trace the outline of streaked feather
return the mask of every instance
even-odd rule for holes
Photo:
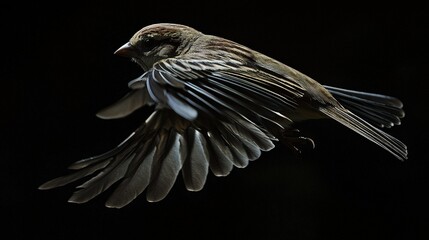
[[[296,100],[296,96],[299,92],[292,94],[289,96],[286,94],[279,94],[269,89],[270,88],[263,85],[264,81],[260,80],[258,73],[248,72],[240,72],[226,71],[224,72],[218,72],[211,74],[216,77],[216,79],[229,84],[235,88],[242,90],[240,91],[248,92],[249,96],[258,99],[262,101],[269,106],[273,107],[277,105],[276,110],[285,110],[289,108],[292,109],[296,108],[297,104]],[[271,83],[267,86],[271,86],[275,83]]]
[[[178,78],[173,76],[174,75],[167,73],[169,72],[165,72],[161,70],[155,72],[159,72],[159,76],[163,79],[163,83],[169,86],[180,89],[183,89],[185,85],[185,82],[182,80]]]
[[[218,116],[226,117],[226,110],[230,111],[238,112],[242,115],[247,116],[255,121],[264,116],[269,120],[275,122],[280,122],[280,124],[284,124],[284,122],[290,123],[291,121],[273,110],[266,107],[261,103],[257,102],[256,100],[252,101],[245,96],[244,95],[245,100],[234,97],[230,92],[222,92],[222,89],[216,88],[206,87],[202,84],[197,85],[193,83],[187,83],[189,95],[199,95],[199,103],[210,106]],[[242,94],[237,92],[236,96],[242,96]]]
[[[241,111],[245,115],[249,117],[249,111],[258,116],[262,116],[273,121],[281,120],[281,124],[286,124],[283,122],[288,122],[290,125],[291,120],[284,116],[280,115],[276,110],[279,110],[278,107],[264,100],[259,99],[254,96],[250,94],[245,94],[246,92],[242,89],[240,89],[244,91],[239,91],[231,87],[214,80],[208,79],[209,83],[199,83],[206,91],[211,91],[215,93],[216,99],[218,101],[223,100],[223,102],[228,102],[233,103],[228,105],[231,111]],[[275,102],[273,99],[271,102]]]
[[[212,106],[205,104],[206,103],[199,100],[203,99],[199,96],[195,94],[185,95],[179,92],[177,94],[180,98],[185,99],[187,100],[185,101],[195,109],[199,110],[199,112],[203,113],[208,116],[215,118],[215,113],[212,111],[210,111],[214,108],[209,108]]]
[[[188,84],[189,90],[188,89],[187,94],[188,95],[182,94],[183,98],[187,100],[193,98],[197,100],[195,101],[187,101],[192,104],[197,104],[196,107],[200,106],[201,109],[205,110],[205,112],[211,115],[214,114],[218,116],[222,116],[223,114],[224,106],[220,104],[219,103],[216,99],[210,98],[210,97],[209,93],[196,86],[192,84]]]

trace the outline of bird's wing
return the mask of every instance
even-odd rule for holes
[[[119,100],[111,105],[99,111],[97,114],[98,117],[104,119],[115,119],[125,117],[129,115],[139,108],[148,105],[153,105],[153,101],[148,95],[147,91],[145,90],[145,86],[141,86],[143,87],[137,89],[133,89],[123,97]]]
[[[116,183],[117,187],[105,205],[119,208],[125,206],[145,190],[148,201],[160,201],[167,195],[181,170],[187,190],[197,191],[203,188],[209,169],[217,176],[226,176],[234,167],[246,167],[249,161],[259,158],[261,151],[267,151],[274,148],[273,141],[278,139],[271,133],[288,127],[292,122],[287,116],[281,115],[280,110],[293,109],[297,106],[297,99],[303,96],[305,90],[291,81],[276,77],[266,72],[252,69],[233,61],[227,63],[213,60],[194,60],[166,59],[154,65],[154,67],[140,77],[130,82],[129,86],[132,90],[131,96],[102,112],[101,117],[112,118],[125,115],[140,106],[152,102],[158,105],[157,110],[127,139],[114,149],[102,155],[79,161],[69,167],[78,170],[70,175],[54,179],[42,185],[40,189],[49,189],[67,184],[98,172],[98,174],[82,184],[69,201],[80,203],[89,201]],[[137,91],[144,96],[134,95]],[[141,99],[134,103],[134,98]]]
[[[300,85],[290,79],[278,77],[268,72],[262,70],[249,67],[237,61],[203,60],[171,58],[162,61],[155,65],[151,73],[145,79],[148,91],[151,96],[161,102],[166,103],[177,113],[188,120],[194,120],[186,116],[186,112],[181,112],[179,108],[174,108],[174,102],[170,101],[170,97],[177,98],[196,110],[200,110],[211,115],[219,116],[217,113],[223,114],[223,109],[227,109],[237,112],[251,119],[258,118],[273,120],[280,117],[290,121],[286,116],[281,116],[280,112],[284,112],[288,110],[294,110],[297,106],[297,100],[303,96],[305,91]]]

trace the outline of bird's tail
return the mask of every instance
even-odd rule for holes
[[[327,86],[324,86],[343,106],[368,122],[379,127],[384,127],[389,128],[401,123],[400,119],[406,115],[402,109],[403,105],[399,99],[393,97],[379,94],[350,90]]]
[[[400,124],[400,120],[404,115],[402,108],[402,102],[395,98],[383,95],[349,90],[325,86],[326,89],[340,102],[342,106],[332,106],[320,108],[320,111],[329,117],[335,120],[383,148],[401,160],[407,159],[407,146],[399,140],[375,127],[374,125],[381,127],[390,127]]]

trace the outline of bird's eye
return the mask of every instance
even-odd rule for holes
[[[146,38],[144,39],[143,40],[141,46],[142,51],[146,52],[151,50],[158,45],[157,41],[153,38]]]

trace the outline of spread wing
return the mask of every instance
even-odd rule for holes
[[[209,169],[217,176],[226,176],[234,167],[246,167],[249,161],[259,158],[261,152],[273,149],[277,134],[292,124],[292,120],[281,113],[288,110],[293,111],[297,106],[297,100],[304,95],[304,89],[290,79],[279,77],[261,69],[256,70],[236,61],[198,60],[175,59],[161,60],[140,77],[130,82],[129,87],[133,90],[118,102],[98,113],[99,117],[108,119],[126,116],[139,107],[146,105],[157,104],[157,109],[128,139],[112,150],[102,155],[78,161],[70,166],[75,172],[63,177],[56,178],[42,185],[40,189],[49,189],[67,184],[91,175],[96,175],[80,185],[69,201],[79,203],[89,201],[116,183],[116,187],[105,206],[119,208],[125,206],[145,190],[147,201],[160,201],[168,194],[181,170],[186,188],[191,191],[197,191],[203,188]]]

